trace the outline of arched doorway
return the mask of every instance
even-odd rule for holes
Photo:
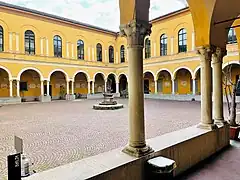
[[[175,74],[176,79],[175,80],[175,86],[176,84],[175,88],[176,94],[184,95],[185,94],[192,94],[192,78],[191,73],[186,69],[182,68],[178,70],[177,71]]]
[[[34,70],[30,69],[22,72],[20,78],[20,97],[22,98],[22,102],[29,101],[38,101],[40,96],[41,96],[41,83],[40,74]]]
[[[3,97],[9,97],[10,95],[9,79],[9,75],[8,72],[1,68],[0,69],[0,98]]]
[[[122,96],[123,95],[123,91],[128,91],[128,83],[127,78],[125,74],[121,74],[119,77],[119,87],[120,95]]]
[[[153,93],[155,92],[155,88],[154,75],[150,72],[145,72],[144,75],[144,94],[148,94]]]
[[[88,79],[86,74],[82,72],[78,72],[80,73],[77,73],[74,79],[74,91],[77,99],[83,96],[86,96],[88,93]]]
[[[116,82],[115,75],[113,74],[109,74],[107,80],[107,89],[108,87],[111,91],[111,93],[116,93]]]
[[[94,92],[97,93],[103,93],[105,90],[105,79],[103,74],[101,73],[97,73],[95,76],[94,82],[95,80],[94,88]]]
[[[201,69],[199,68],[196,73],[195,76],[195,81],[196,85],[195,83],[196,90],[196,94],[198,95],[201,95]]]
[[[172,94],[172,80],[171,75],[167,70],[163,70],[159,72],[157,76],[158,78],[157,87],[158,85],[157,91],[158,89],[158,93],[165,94]]]
[[[67,83],[66,76],[63,72],[59,71],[56,71],[52,73],[50,77],[50,78],[49,95],[51,96],[53,100],[61,100],[66,98],[67,90]]]
[[[237,82],[240,77],[240,64],[233,63],[235,64],[230,64],[225,67],[224,66],[223,73],[223,84],[224,82],[223,88],[226,86],[226,89],[223,89],[223,90],[224,94],[230,94],[228,93],[232,92],[232,84],[230,83],[237,83]],[[240,96],[240,87],[238,84],[237,91],[237,95]],[[227,81],[226,83],[226,79],[227,77]]]

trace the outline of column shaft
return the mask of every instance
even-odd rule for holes
[[[74,81],[72,81],[72,86],[71,84],[72,89],[70,90],[72,90],[71,94],[74,95]]]
[[[41,96],[44,96],[44,81],[41,81]]]
[[[119,93],[119,82],[116,82],[116,93]]]
[[[175,95],[175,79],[172,79],[172,95]]]
[[[67,88],[66,92],[68,96],[69,93],[69,82],[67,80],[67,85],[66,90]]]
[[[91,94],[91,85],[89,80],[88,83],[88,94]]]
[[[212,81],[211,64],[212,52],[211,48],[207,47],[203,47],[201,48],[200,48],[198,52],[199,52],[201,61],[201,80],[202,84],[201,89],[201,122],[198,127],[200,128],[207,129],[213,129],[217,126],[214,126],[212,116]]]
[[[50,81],[47,81],[47,96],[50,96]]]
[[[155,94],[158,94],[158,82],[159,81],[155,80]]]
[[[17,84],[17,97],[20,97],[20,81],[18,80],[16,80]]]
[[[12,97],[13,97],[13,81],[11,79],[9,82],[9,96]]]
[[[104,88],[104,92],[107,92],[107,78],[105,81]]]
[[[95,92],[95,87],[94,83],[96,82],[92,81],[92,94],[96,93]]]
[[[193,88],[193,93],[192,91],[193,95],[196,95],[196,79],[194,79],[192,80]]]

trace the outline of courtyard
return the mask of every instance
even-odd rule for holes
[[[63,101],[57,101],[49,103],[30,103],[15,105],[8,105],[0,108],[0,174],[5,176],[7,172],[6,163],[6,156],[14,152],[13,136],[16,135],[24,139],[24,150],[27,155],[34,164],[32,168],[37,172],[39,172],[91,156],[117,148],[126,146],[128,139],[128,100],[119,98],[118,102],[124,104],[125,108],[120,110],[112,111],[96,111],[92,109],[92,105],[100,100],[80,100],[71,102]],[[179,102],[173,101],[145,100],[145,112],[146,134],[147,139],[194,125],[200,122],[200,102]]]

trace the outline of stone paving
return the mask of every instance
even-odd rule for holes
[[[126,107],[120,110],[112,111],[96,111],[92,109],[92,105],[100,101],[92,100],[87,100],[72,102],[67,102],[61,101],[48,103],[26,104],[4,106],[0,108],[0,178],[6,175],[7,171],[6,166],[6,159],[7,155],[14,152],[13,145],[13,134],[24,138],[24,150],[34,164],[32,168],[38,172],[84,158],[117,148],[125,146],[128,140],[128,115],[127,100],[121,99],[117,101]],[[182,102],[151,100],[145,100],[145,109],[146,131],[147,138],[151,138],[166,133],[191,126],[200,122],[200,102]]]

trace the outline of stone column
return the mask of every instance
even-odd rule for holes
[[[130,134],[128,146],[122,151],[136,157],[140,157],[148,154],[152,152],[152,149],[146,145],[145,136],[144,108],[144,104],[143,81],[143,53],[144,39],[146,35],[150,35],[151,27],[148,22],[144,23],[144,22],[139,23],[135,20],[130,22],[126,25],[120,25],[120,31],[121,35],[127,36],[128,50],[128,56],[129,62],[128,66],[129,78],[129,126],[129,134]]]
[[[74,81],[72,81],[72,86],[71,84],[72,89],[70,90],[72,90],[71,94],[74,95]]]
[[[50,81],[47,81],[47,96],[50,96]]]
[[[155,80],[155,94],[158,94],[158,80]]]
[[[105,79],[104,90],[104,92],[107,92],[107,79]]]
[[[200,128],[207,129],[211,130],[216,128],[216,125],[214,125],[212,117],[212,79],[211,66],[212,52],[212,48],[210,47],[200,47],[198,50],[198,54],[200,55],[201,65],[201,83],[202,81],[201,90],[201,121],[199,125],[197,126]]]
[[[11,80],[9,80],[9,96],[12,97],[13,97],[13,81]]]
[[[67,95],[69,95],[69,81],[67,81],[66,92]]]
[[[91,94],[91,83],[90,85],[91,81],[88,81],[88,94]]]
[[[213,72],[213,118],[215,122],[215,124],[223,125],[227,122],[225,120],[224,122],[223,111],[223,97],[222,78],[222,64],[223,58],[226,54],[226,50],[225,49],[217,48],[213,54],[212,62]]]
[[[20,81],[18,80],[16,80],[17,84],[17,97],[20,97]]]
[[[95,82],[93,80],[92,82],[92,94],[96,93],[95,92],[95,84],[94,86]]]
[[[119,93],[119,82],[116,82],[116,93]]]
[[[192,79],[193,89],[192,93],[194,94],[192,95],[196,95],[196,79]]]
[[[172,79],[172,95],[175,95],[175,79]]]
[[[41,96],[44,96],[44,81],[41,81]]]

